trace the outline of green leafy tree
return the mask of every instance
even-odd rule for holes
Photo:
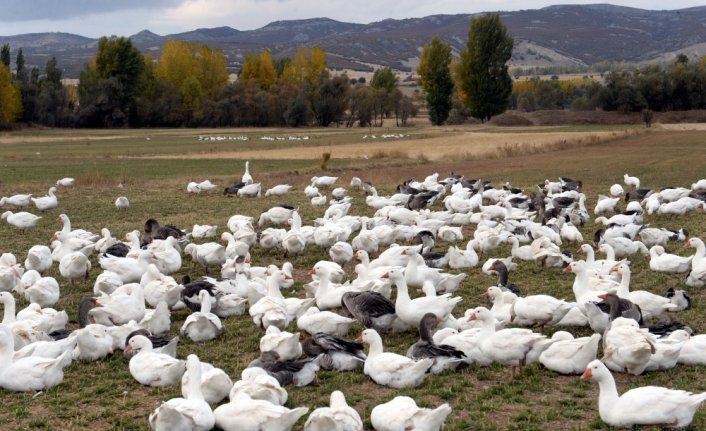
[[[387,67],[375,71],[370,82],[370,87],[374,90],[374,94],[372,107],[373,111],[372,119],[376,126],[383,126],[384,117],[388,117],[394,110],[400,94],[397,88],[397,78],[394,74],[391,68]]]
[[[512,81],[508,71],[507,63],[511,58],[514,42],[512,37],[507,34],[507,30],[497,14],[492,14],[471,19],[470,27],[466,49],[461,54],[461,60],[457,72],[457,78],[461,98],[469,109],[472,116],[484,122],[505,111],[509,105],[512,89]]]
[[[439,38],[435,36],[430,43],[425,45],[422,52],[417,72],[420,76],[419,81],[423,91],[430,119],[433,125],[442,125],[447,119],[452,106],[452,96],[454,85],[450,70],[450,66],[452,58],[450,46],[442,42]]]
[[[10,52],[10,47],[8,43],[2,45],[0,49],[0,64],[4,65],[9,71],[10,68],[10,63],[11,59]]]
[[[313,104],[313,112],[318,126],[327,127],[330,123],[340,120],[347,108],[347,103],[350,90],[350,81],[346,75],[342,75],[331,78],[323,77],[319,85],[318,92]]]
[[[134,47],[129,39],[125,38],[109,39],[103,36],[98,43],[98,51],[93,61],[87,65],[82,72],[78,90],[80,109],[79,115],[83,123],[95,127],[120,127],[137,123],[137,117],[136,100],[142,89],[145,66],[145,60],[140,51]]]
[[[28,78],[28,74],[26,68],[24,56],[22,49],[20,48],[17,53],[16,58],[16,79],[21,82],[25,82]]]

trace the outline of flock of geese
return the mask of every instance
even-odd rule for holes
[[[433,174],[421,181],[405,180],[393,195],[381,196],[372,184],[353,177],[350,189],[365,192],[365,203],[376,211],[373,217],[351,215],[352,197],[329,176],[313,177],[304,192],[313,205],[328,205],[322,217],[305,226],[298,208],[278,204],[256,217],[238,214],[229,218],[218,242],[190,242],[217,237],[217,226],[195,225],[190,232],[149,219],[141,231],[128,232],[120,242],[105,227],[99,235],[73,227],[66,213],[58,216],[64,227],[52,235],[51,245],[35,245],[27,251],[23,266],[11,252],[0,255],[0,301],[5,309],[0,331],[0,387],[12,391],[40,391],[62,383],[63,369],[75,361],[96,361],[123,349],[130,373],[143,386],[181,385],[183,396],[166,401],[148,416],[149,425],[155,430],[288,430],[310,410],[305,407],[287,408],[287,387],[310,385],[319,369],[364,373],[377,384],[395,388],[418,387],[434,375],[473,363],[482,366],[500,362],[515,371],[535,361],[556,372],[596,380],[600,388],[598,408],[601,419],[612,426],[654,425],[687,426],[706,395],[650,386],[618,394],[611,371],[636,375],[681,364],[706,364],[706,335],[696,335],[682,322],[657,322],[664,313],[676,313],[691,306],[687,291],[671,289],[665,297],[645,290],[631,290],[629,259],[641,254],[650,259],[650,271],[684,274],[685,286],[702,288],[706,283],[706,249],[702,240],[681,229],[656,228],[642,223],[646,214],[671,214],[671,223],[706,205],[706,179],[699,180],[689,188],[641,189],[639,179],[625,175],[624,185],[614,184],[593,209],[598,228],[592,242],[606,258],[598,259],[593,246],[584,240],[578,228],[592,222],[581,181],[565,177],[540,184],[536,192],[526,194],[508,184],[495,188],[490,182]],[[190,353],[185,360],[176,358],[177,337],[169,337],[172,310],[190,309],[179,335],[201,343],[220,337],[229,320],[247,314],[262,331],[260,354],[234,383],[224,371]],[[440,430],[452,409],[447,403],[434,409],[420,408],[411,397],[398,396],[373,408],[369,419],[376,430]],[[522,260],[574,274],[572,302],[542,294],[526,295],[508,279]],[[282,250],[289,256],[302,254],[314,245],[327,250],[331,259],[319,261],[309,271],[312,281],[304,285],[301,297],[285,297],[281,291],[294,285],[292,264],[256,266],[249,253],[254,247]],[[92,264],[104,269],[94,282],[93,296],[84,299],[79,306],[79,329],[69,331],[67,313],[50,308],[60,300],[59,281],[43,274],[57,263],[63,282],[87,278]],[[347,404],[343,391],[332,391],[329,406],[315,409],[306,419],[305,430],[363,430],[361,415]],[[485,292],[491,303],[455,313],[461,285],[471,268],[478,267],[499,280]],[[223,190],[225,195],[260,197],[261,184],[254,181],[247,161],[242,179]],[[384,335],[402,332],[419,333],[405,356],[385,350]],[[2,218],[22,231],[32,228],[38,218],[30,213],[5,211]],[[185,256],[203,267],[207,275],[194,281],[186,275],[179,283],[171,275],[181,270]],[[544,327],[592,327],[594,335],[578,338],[562,329],[549,338],[542,334]],[[461,242],[467,225],[476,226],[466,247],[451,246],[444,253],[434,251],[438,242]],[[54,186],[45,197],[32,200],[40,211],[58,207]],[[0,205],[29,206],[31,195],[3,196]],[[511,244],[511,255],[480,261],[479,254],[491,255],[502,244]],[[208,180],[186,186],[189,193],[204,193],[217,187]],[[665,251],[674,242],[696,250],[686,258]],[[267,190],[265,196],[285,196],[293,187],[279,184]],[[586,259],[578,260],[562,245],[577,242]],[[344,282],[346,262],[356,260],[355,275]],[[365,328],[356,340],[346,338],[356,322]],[[17,313],[13,292],[31,303]],[[71,186],[74,180],[62,179],[56,186]],[[601,345],[603,360],[595,360]],[[220,278],[207,276],[220,269]],[[446,273],[445,266],[461,273]],[[300,332],[287,332],[294,324]]]

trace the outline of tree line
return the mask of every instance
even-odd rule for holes
[[[485,122],[508,109],[527,111],[554,109],[625,111],[706,109],[706,60],[691,62],[683,54],[668,66],[650,65],[635,70],[603,73],[603,84],[589,78],[569,80],[512,80],[507,67],[515,43],[497,14],[471,18],[466,47],[456,59],[449,46],[436,37],[423,47],[417,72],[422,93],[416,97],[405,96],[399,89],[396,76],[390,68],[377,69],[370,81],[332,74],[326,66],[325,53],[320,47],[300,48],[292,58],[273,58],[268,50],[246,55],[237,80],[229,83],[226,58],[222,52],[200,44],[171,40],[165,44],[158,60],[142,54],[127,38],[100,38],[96,55],[82,70],[78,87],[62,86],[60,69],[55,58],[49,59],[42,73],[36,67],[27,71],[21,48],[15,55],[15,73],[10,73],[11,55],[9,44],[0,48],[0,128],[17,121],[57,127],[132,127],[305,126],[380,127],[387,119],[402,127],[417,114],[419,101],[424,105],[432,124],[461,123],[471,116]]]

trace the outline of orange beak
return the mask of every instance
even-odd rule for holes
[[[96,301],[95,304],[96,307],[103,307],[103,305],[98,301]]]
[[[286,280],[291,280],[292,278],[292,277],[286,274],[284,276],[285,281]]]
[[[468,320],[471,321],[477,320],[477,317],[476,313],[472,313],[469,317]]]
[[[381,277],[382,278],[389,279],[390,277],[390,276],[389,272],[384,273]]]
[[[687,241],[683,246],[684,249],[686,249],[690,248],[690,241]]]
[[[316,269],[314,268],[313,268],[309,270],[308,274],[311,275],[316,275],[317,273]]]
[[[133,349],[132,345],[130,344],[129,343],[126,347],[124,352],[127,353],[132,351]]]
[[[489,295],[490,294],[486,291],[487,292],[483,292],[482,295],[484,297],[488,297]]]
[[[581,376],[580,379],[583,380],[589,379],[592,378],[592,372],[590,368],[587,368]]]
[[[355,341],[361,343],[363,342],[363,338],[362,334],[356,338]]]
[[[58,236],[56,234],[56,233],[52,235],[51,240],[54,241],[58,239]]]
[[[562,270],[564,271],[562,272],[567,273],[572,272],[572,264],[570,264]]]
[[[244,263],[249,264],[251,263],[251,260],[246,258],[244,261]]]
[[[611,268],[610,272],[618,272],[618,267],[614,267],[612,268]]]
[[[597,296],[602,299],[606,299],[607,295],[608,294],[602,294]]]

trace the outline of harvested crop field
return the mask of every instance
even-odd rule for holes
[[[0,197],[23,192],[41,196],[62,176],[76,177],[76,186],[58,190],[59,207],[42,214],[37,226],[23,235],[3,221],[0,225],[0,253],[13,252],[21,263],[32,244],[49,244],[51,235],[62,227],[56,217],[63,212],[71,217],[73,227],[99,232],[105,226],[117,237],[142,226],[149,217],[190,230],[195,223],[218,225],[218,235],[226,230],[226,222],[234,213],[256,217],[276,204],[299,206],[304,224],[310,225],[326,208],[312,206],[302,193],[313,175],[340,176],[337,186],[347,187],[353,175],[374,183],[381,195],[393,194],[397,183],[439,172],[441,178],[454,173],[491,180],[497,187],[506,181],[529,192],[536,190],[536,184],[563,175],[583,180],[589,211],[613,183],[622,183],[623,173],[639,176],[645,187],[685,186],[705,176],[704,133],[697,125],[678,130],[624,126],[533,128],[482,128],[470,127],[391,129],[389,133],[409,135],[401,140],[363,141],[366,130],[272,130],[246,129],[31,132],[1,135]],[[452,408],[445,430],[570,430],[611,429],[600,420],[597,409],[597,384],[554,373],[536,363],[524,368],[513,381],[505,366],[471,367],[430,377],[420,388],[397,390],[375,384],[360,371],[341,373],[324,370],[310,387],[289,388],[288,407],[308,406],[310,410],[327,405],[331,390],[340,389],[363,419],[366,429],[371,429],[370,414],[373,407],[398,395],[408,395],[426,408],[449,402]],[[0,390],[0,429],[148,430],[147,416],[162,402],[181,395],[180,387],[148,388],[134,381],[119,350],[101,361],[88,363],[76,362],[66,369],[63,383],[37,396]],[[215,340],[198,344],[182,338],[177,353],[180,359],[194,352],[236,380],[245,366],[258,355],[259,340],[263,333],[248,315],[223,319],[225,333]],[[706,367],[679,365],[671,370],[640,375],[616,374],[619,392],[646,384],[706,392]],[[545,293],[570,300],[574,275],[523,261],[510,278],[527,294]],[[285,258],[282,249],[252,248],[253,265],[281,264],[288,259],[294,266],[294,284],[284,295],[303,297],[303,285],[311,280],[307,272],[317,261],[329,258],[326,250],[309,244],[303,254]],[[61,284],[61,298],[54,308],[68,311],[70,329],[78,329],[77,306],[82,297],[93,295],[93,283],[101,270],[94,253],[89,278],[70,286],[55,266],[46,272]],[[250,173],[267,188],[284,182],[295,186],[287,196],[252,199],[224,197],[219,190],[242,177],[245,159],[250,159]],[[468,274],[457,293],[464,298],[453,312],[455,316],[486,302],[481,294],[497,280],[476,268],[454,271]],[[634,257],[632,285],[662,295],[668,287],[685,288],[682,274],[656,274],[649,270],[645,259]],[[686,228],[704,239],[706,213],[698,211],[686,216],[651,215],[644,220],[653,227]],[[698,333],[706,333],[706,291],[688,287],[694,306],[673,316],[689,324]],[[402,354],[419,338],[417,333],[384,336],[385,349]],[[207,179],[219,186],[215,191],[198,195],[186,194],[186,182]],[[201,277],[206,271],[184,255],[182,267],[173,277]],[[351,214],[372,216],[374,211],[366,205],[362,192],[348,190],[353,199]],[[173,311],[170,335],[176,335],[190,311]],[[464,241],[439,244],[439,252],[453,245],[464,247],[476,228],[472,224],[463,228]],[[700,409],[690,430],[706,429],[706,408]],[[112,203],[122,194],[130,198],[130,208],[119,212]],[[597,227],[592,218],[580,231],[589,240]],[[694,252],[672,242],[667,252],[688,255]],[[505,245],[480,259],[510,254],[510,247]],[[321,170],[321,152],[333,152],[326,171]],[[346,336],[355,339],[363,328],[357,323]],[[576,244],[568,244],[576,259],[584,259]],[[348,277],[355,277],[353,262],[343,266]],[[284,140],[289,136],[309,136],[307,140]],[[592,332],[584,327],[574,333],[583,336]],[[263,136],[282,137],[280,141],[261,140]],[[28,302],[17,296],[19,310]],[[293,429],[303,430],[304,418]],[[294,322],[287,330],[297,332]],[[439,202],[431,209],[442,210]]]

